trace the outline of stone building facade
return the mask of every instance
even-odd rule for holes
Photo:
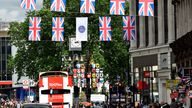
[[[192,0],[172,0],[172,2],[175,8],[175,18],[176,26],[175,30],[176,34],[176,40],[170,44],[170,46],[172,49],[176,59],[175,60],[175,61],[177,65],[177,69],[183,68],[187,68],[192,69]],[[188,97],[188,95],[187,94],[185,98],[186,102],[186,108],[188,108],[190,105],[190,100]],[[186,88],[186,93],[187,93],[189,89],[187,90]]]
[[[145,100],[144,96],[149,97],[150,95],[150,100],[162,102],[162,101],[170,103],[170,90],[166,89],[165,84],[167,79],[170,79],[171,68],[175,67],[174,58],[172,51],[172,50],[169,46],[169,44],[173,42],[175,40],[174,19],[174,7],[171,0],[154,0],[155,8],[154,13],[154,17],[146,17],[138,16],[137,12],[138,10],[138,1],[140,0],[130,0],[130,15],[136,16],[136,27],[137,39],[135,40],[131,40],[130,52],[131,56],[131,67],[132,77],[133,81],[132,82],[136,84],[139,80],[145,81],[149,86],[150,89],[142,91],[141,90],[140,96],[138,93],[135,100],[140,102],[145,101]],[[150,71],[151,75],[154,79],[152,80],[148,78],[143,78],[144,71]]]

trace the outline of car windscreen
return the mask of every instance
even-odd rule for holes
[[[25,106],[24,104],[23,108],[51,108],[51,106],[43,105],[27,105]]]

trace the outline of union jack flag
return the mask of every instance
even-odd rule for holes
[[[41,27],[40,28],[41,22],[41,18],[39,17],[30,17],[29,20],[29,35],[28,40],[33,41],[40,41],[40,37]]]
[[[53,17],[52,20],[52,41],[64,41],[64,18],[62,17]]]
[[[111,17],[99,17],[99,21],[100,33],[100,41],[111,41],[112,40],[111,35],[112,35],[111,28]]]
[[[95,13],[95,0],[81,0],[80,3],[80,13]]]
[[[124,15],[125,14],[125,10],[124,5],[125,7],[125,0],[110,0],[110,14],[115,15]]]
[[[20,7],[24,9],[28,9],[35,10],[36,8],[36,0],[21,0],[21,2]]]
[[[66,4],[66,0],[51,0],[51,5],[50,10],[52,11],[56,11],[65,12]]]
[[[135,25],[136,21],[135,23],[135,17],[133,16],[124,16],[123,19],[123,36],[124,40],[128,41],[132,40],[136,40]]]
[[[138,12],[139,16],[154,16],[154,0],[139,0],[139,14]]]

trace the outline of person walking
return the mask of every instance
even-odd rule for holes
[[[79,108],[79,87],[75,86],[74,87],[74,108]]]
[[[172,101],[170,105],[170,108],[178,108],[178,106],[175,100],[176,99],[172,99]]]

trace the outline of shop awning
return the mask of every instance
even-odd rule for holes
[[[12,81],[0,81],[0,85],[12,85]]]

